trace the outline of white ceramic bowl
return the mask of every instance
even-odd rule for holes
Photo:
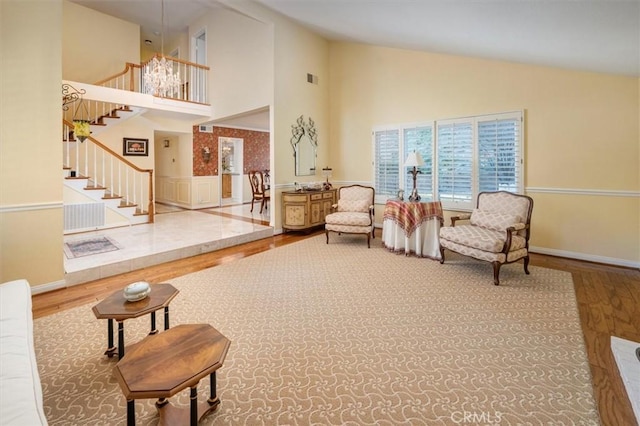
[[[126,287],[123,292],[124,296],[127,301],[137,301],[143,299],[148,296],[151,290],[149,283],[142,281],[130,284]]]

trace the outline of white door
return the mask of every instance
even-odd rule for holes
[[[219,162],[218,167],[220,179],[219,178],[220,186],[219,190],[220,198],[220,205],[243,204],[244,182],[243,149],[243,138],[219,137],[218,142],[219,155],[218,156]],[[228,191],[223,186],[223,174],[225,180],[230,179],[231,185],[231,196],[229,197]]]
[[[200,102],[204,103],[207,99],[206,95],[207,85],[205,72],[191,66],[192,71],[190,77],[189,100],[196,102]],[[192,38],[191,49],[191,62],[201,65],[207,65],[207,57],[206,52],[207,48],[206,43],[206,29],[202,29]]]

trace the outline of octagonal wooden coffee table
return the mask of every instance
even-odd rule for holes
[[[180,291],[170,284],[152,284],[150,293],[146,298],[133,302],[126,301],[122,290],[114,293],[93,307],[92,309],[97,319],[108,319],[108,347],[105,354],[112,358],[116,351],[113,336],[114,331],[113,326],[114,319],[118,322],[118,346],[117,348],[119,360],[123,358],[125,353],[124,334],[124,320],[135,318],[151,313],[151,329],[149,334],[154,334],[158,333],[156,326],[156,311],[164,308],[164,329],[169,330],[169,304]]]
[[[161,334],[147,336],[130,350],[125,358],[120,360],[115,366],[114,373],[127,400],[127,426],[135,426],[135,399],[160,398],[156,403],[160,417],[159,425],[173,424],[178,425],[188,424],[195,426],[202,417],[217,409],[220,403],[216,389],[216,370],[222,366],[231,342],[209,324],[188,324],[177,326]],[[188,387],[191,387],[189,408],[181,408],[173,406],[166,399]],[[197,391],[198,382],[208,374],[210,378],[210,398],[198,404]]]

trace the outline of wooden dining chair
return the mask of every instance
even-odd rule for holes
[[[258,170],[253,170],[248,172],[248,175],[251,186],[252,191],[251,212],[253,212],[254,203],[259,200],[261,203],[260,213],[262,213],[264,208],[268,208],[267,203],[270,199],[270,190],[265,187],[265,181],[263,172]]]

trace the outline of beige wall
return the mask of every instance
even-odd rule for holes
[[[330,156],[337,181],[372,181],[372,153],[371,130],[376,125],[412,122],[525,109],[526,119],[525,142],[525,183],[528,194],[534,198],[532,245],[540,251],[563,255],[574,255],[602,261],[616,260],[637,265],[640,260],[640,203],[639,82],[637,78],[582,72],[348,43],[332,43],[330,61],[331,132]]]
[[[116,74],[124,70],[126,62],[140,63],[140,30],[138,25],[116,18],[101,13],[68,1],[63,0],[63,12],[62,39],[63,43],[62,62],[62,75],[65,80],[93,83]]]
[[[328,164],[329,136],[329,42],[291,21],[252,1],[236,0],[222,0],[228,7],[267,25],[268,31],[262,35],[269,42],[267,48],[271,50],[264,67],[260,64],[256,64],[267,79],[266,98],[270,109],[271,121],[270,125],[272,177],[272,208],[271,223],[277,231],[281,229],[280,202],[280,195],[283,189],[293,189],[293,182],[323,180],[321,175],[300,177],[295,176],[293,149],[290,144],[291,128],[301,114],[307,121],[310,116],[314,121],[318,136],[317,166],[321,168]],[[307,83],[307,72],[318,76],[319,85]]]
[[[270,104],[272,92],[272,37],[269,25],[230,10],[220,8],[196,21],[189,28],[190,37],[193,37],[202,30],[206,30],[207,53],[207,63],[210,68],[209,80],[212,109],[212,118],[216,119],[235,115],[265,107]]]
[[[58,0],[35,1],[1,0],[0,5],[0,55],[2,59],[0,69],[0,147],[0,282],[21,278],[27,279],[33,285],[58,282],[64,279],[62,244],[62,197],[61,102],[62,2]]]
[[[328,159],[329,139],[329,71],[328,66],[329,46],[327,41],[289,21],[276,19],[274,44],[275,48],[274,59],[274,99],[272,137],[274,162],[272,182],[277,184],[272,204],[274,216],[272,222],[276,229],[281,229],[281,191],[293,189],[293,182],[304,182],[322,180],[322,176],[318,174],[314,176],[295,176],[294,152],[290,142],[292,126],[296,124],[297,118],[302,115],[306,121],[313,119],[318,137],[316,168],[318,170],[330,163]],[[307,83],[307,72],[318,76],[318,85]]]

